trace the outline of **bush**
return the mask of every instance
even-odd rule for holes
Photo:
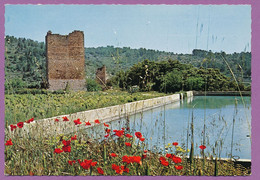
[[[96,82],[95,80],[91,79],[86,79],[86,85],[87,91],[98,91],[102,90],[102,89],[101,85]]]

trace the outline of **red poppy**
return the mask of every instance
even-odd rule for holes
[[[117,154],[113,153],[110,153],[110,156],[113,157],[117,157]]]
[[[86,122],[85,123],[86,126],[90,126],[92,124],[89,122],[90,121]]]
[[[90,160],[86,160],[86,158],[83,162],[79,162],[81,167],[82,167],[82,168],[87,170],[91,167],[92,159]]]
[[[165,157],[160,157],[159,160],[162,161],[166,161]]]
[[[98,167],[97,169],[98,173],[103,175],[104,173],[105,172],[101,169],[103,168]]]
[[[12,141],[11,140],[10,138],[9,140],[7,140],[5,144],[6,146],[13,145]]]
[[[131,146],[131,143],[125,142],[126,147],[127,146]]]
[[[64,152],[71,152],[71,146],[63,146],[62,149]]]
[[[74,159],[73,161],[69,160],[68,163],[71,165],[76,163],[76,161]]]
[[[182,161],[182,159],[180,157],[174,156],[173,155],[172,159],[175,164],[183,162]]]
[[[114,131],[116,136],[120,137],[124,135],[124,130],[117,130],[116,132]]]
[[[202,145],[198,147],[202,150],[206,149],[206,146],[204,145]]]
[[[144,138],[139,138],[140,141],[144,141],[146,139]]]
[[[122,157],[122,161],[127,163],[127,164],[131,163],[131,159],[127,156],[126,155]]]
[[[166,155],[167,158],[171,158],[175,155],[170,154],[166,154]]]
[[[12,131],[18,127],[16,125],[12,125],[11,123],[10,128],[11,126],[11,131]]]
[[[178,142],[173,142],[172,144],[175,146],[179,145],[178,144]]]
[[[167,161],[161,161],[161,164],[164,166],[168,166],[169,164],[169,162]]]
[[[76,140],[77,139],[77,135],[75,135],[71,137],[71,140]]]
[[[180,166],[175,165],[177,166],[173,166],[178,170],[184,169],[183,168],[183,166],[179,165]]]
[[[97,118],[94,122],[97,124],[100,124],[100,122]]]
[[[110,133],[112,131],[109,129],[105,129],[106,134],[107,133]]]
[[[116,170],[117,175],[118,174],[121,174],[122,176],[123,170],[119,168],[119,169]]]
[[[64,146],[69,146],[71,142],[71,140],[65,141],[67,140],[63,140],[62,142]]]
[[[126,166],[121,166],[121,170],[124,172],[130,173],[129,172],[129,168],[125,167]]]
[[[142,136],[141,132],[136,132],[135,135],[137,138],[142,138]]]
[[[144,154],[142,155],[142,159],[145,159],[147,156],[148,155]]]
[[[59,119],[56,118],[54,121],[57,122],[59,122]]]
[[[147,153],[149,151],[145,150],[144,149],[144,153]]]
[[[126,129],[127,131],[131,129],[129,128],[128,126]]]
[[[105,138],[109,137],[109,134],[107,134],[104,136]]]
[[[125,130],[125,128],[121,128],[121,130]]]
[[[63,152],[64,151],[58,148],[54,150],[54,154],[55,153],[59,154]]]
[[[109,125],[105,123],[104,124],[105,127],[109,127]]]
[[[97,162],[91,162],[91,166],[96,166]]]
[[[132,138],[133,136],[129,134],[124,135],[128,138]]]
[[[24,122],[29,123],[34,121],[34,118],[32,118],[26,121]]]
[[[112,169],[115,170],[120,169],[120,167],[118,165],[114,164],[112,164]]]
[[[79,119],[72,121],[76,124],[74,125],[78,125],[82,123],[81,121],[80,123],[80,119]]]
[[[69,121],[69,120],[66,116],[61,118],[63,118],[63,121]]]
[[[132,156],[134,157],[130,157],[132,158],[132,162],[135,162],[139,164],[141,163],[141,157],[139,156]]]
[[[18,124],[17,122],[17,127],[22,128],[24,124],[23,122],[19,122]]]

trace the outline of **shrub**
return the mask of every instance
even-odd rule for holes
[[[86,85],[87,91],[98,91],[102,90],[102,89],[101,85],[96,82],[95,80],[91,79],[86,79]]]

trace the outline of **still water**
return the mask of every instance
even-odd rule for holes
[[[250,139],[251,123],[251,97],[243,97],[243,102],[240,97],[230,96],[197,96],[170,104],[132,115],[127,118],[124,118],[111,122],[111,129],[117,129],[128,126],[133,133],[136,131],[140,131],[146,139],[145,141],[148,145],[148,149],[165,153],[168,151],[172,150],[163,148],[169,143],[176,142],[185,149],[190,149],[191,139],[191,121],[194,120],[194,143],[195,155],[201,156],[199,146],[203,144],[203,134],[205,133],[205,142],[206,147],[205,151],[207,155],[214,154],[223,158],[229,158],[231,155],[232,133],[233,135],[232,157],[236,159],[251,159],[251,143]],[[205,120],[205,132],[203,130]]]

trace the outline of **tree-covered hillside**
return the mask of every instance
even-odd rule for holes
[[[209,52],[202,50],[193,50],[193,54],[178,54],[171,52],[167,52],[155,50],[148,50],[144,48],[136,49],[132,49],[128,47],[118,48],[112,46],[91,48],[85,48],[86,74],[87,78],[94,78],[95,76],[96,69],[106,64],[108,75],[111,77],[121,70],[125,71],[130,69],[133,65],[146,59],[153,61],[177,60],[181,63],[190,64],[196,67],[212,68],[216,68],[220,70],[220,72],[230,77],[230,72],[226,64],[224,63],[223,58],[225,58],[229,64],[237,78],[241,81],[245,81],[250,82],[251,72],[251,53],[247,52],[228,54],[224,52],[216,53]],[[43,42],[39,42],[23,38],[18,38],[11,36],[6,36],[5,41],[5,62],[6,86],[7,88],[16,87],[23,87],[36,88],[45,87],[46,83],[46,68],[45,45]]]

